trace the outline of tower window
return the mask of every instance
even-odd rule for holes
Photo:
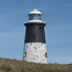
[[[42,27],[39,28],[42,29]]]
[[[47,53],[45,53],[45,57],[47,57]]]
[[[25,52],[24,55],[25,56],[28,54]]]

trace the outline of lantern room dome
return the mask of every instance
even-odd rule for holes
[[[29,14],[43,14],[37,9],[33,9],[33,11],[30,11]]]

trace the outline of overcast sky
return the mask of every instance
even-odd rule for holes
[[[61,63],[72,63],[72,0],[0,0],[0,57],[16,59],[21,60],[23,55],[24,41],[25,30],[24,23],[25,22],[27,21],[27,16],[28,12],[34,9],[35,8],[36,8],[42,12],[43,14],[43,21],[47,22],[46,23],[45,31],[46,37],[47,47],[48,55],[48,59],[49,63],[56,63],[54,62]]]

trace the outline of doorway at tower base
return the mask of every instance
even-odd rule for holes
[[[25,43],[24,48],[24,61],[28,62],[41,63],[48,64],[48,58],[47,54],[46,45],[45,43],[36,42],[33,42],[29,43]]]

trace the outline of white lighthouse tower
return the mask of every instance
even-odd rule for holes
[[[40,63],[44,63],[47,64],[48,62],[47,52],[46,48],[46,44],[45,35],[44,28],[46,25],[42,20],[42,13],[36,9],[35,9],[29,13],[28,16],[28,21],[24,24],[26,27],[25,41],[24,44],[24,60],[28,62]]]

